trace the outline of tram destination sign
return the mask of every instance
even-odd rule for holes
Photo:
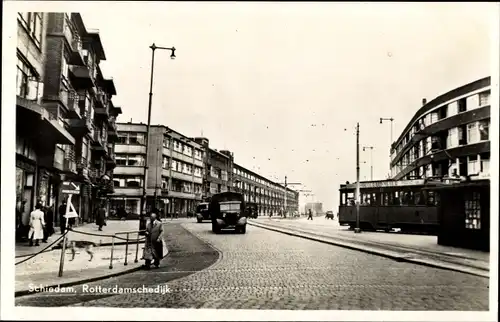
[[[373,188],[382,188],[401,187],[414,186],[423,185],[426,183],[422,178],[417,180],[394,180],[380,181],[364,182],[360,182],[360,189]],[[341,188],[346,189],[356,189],[356,183],[352,183],[347,185],[341,185]]]

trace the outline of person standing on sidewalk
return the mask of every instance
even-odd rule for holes
[[[44,239],[44,232],[43,232],[45,224],[44,218],[44,214],[42,210],[41,211],[42,207],[41,203],[37,203],[34,211],[31,212],[29,226],[30,224],[29,238],[30,242],[29,243],[30,246],[33,246],[33,241],[35,241],[35,246],[39,246],[39,240]]]
[[[146,231],[146,240],[143,259],[144,258],[146,262],[146,269],[150,269],[151,263],[154,259],[154,265],[158,269],[160,261],[163,257],[163,244],[162,240],[163,226],[161,221],[157,219],[157,216],[155,212],[152,212],[149,223],[147,224]]]
[[[99,227],[98,231],[102,231],[102,227],[105,226],[106,212],[104,205],[105,204],[101,204],[98,210],[97,209],[97,214],[96,223]]]
[[[308,216],[307,220],[313,220],[312,211],[310,208],[308,211]]]
[[[67,219],[65,218],[67,205],[66,200],[63,200],[62,204],[60,205],[58,211],[60,221],[59,219],[59,221],[61,232],[61,234],[64,234],[66,229],[66,221]]]
[[[42,241],[47,244],[47,239],[54,233],[53,220],[53,214],[54,216],[53,208],[53,204],[45,209],[44,216],[45,225],[44,232],[44,237]]]

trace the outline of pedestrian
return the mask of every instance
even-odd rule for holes
[[[64,234],[66,229],[66,216],[65,218],[67,206],[66,200],[63,200],[62,204],[60,205],[58,210],[59,218],[59,222],[60,226],[61,234]]]
[[[308,216],[307,220],[313,220],[312,211],[310,208],[308,211]]]
[[[106,225],[105,221],[106,217],[106,211],[104,205],[105,204],[101,204],[98,210],[97,209],[97,214],[96,223],[99,227],[98,231],[102,231],[102,227]]]
[[[162,235],[163,231],[162,222],[158,220],[155,212],[151,212],[150,220],[146,228],[146,236],[144,252],[143,259],[145,259],[145,263],[146,269],[150,269],[152,260],[156,268],[158,268],[160,261],[163,257],[163,248]]]
[[[53,220],[54,213],[53,210],[53,204],[45,209],[44,216],[45,225],[44,232],[44,237],[42,241],[47,244],[47,239],[54,233]]]
[[[29,226],[30,224],[30,229],[28,237],[30,242],[29,243],[30,246],[33,246],[33,242],[35,241],[35,246],[39,246],[39,240],[43,239],[44,235],[43,230],[45,225],[44,216],[41,203],[36,203],[35,210],[31,212]]]
[[[26,239],[28,238],[29,228],[30,228],[29,224],[30,220],[30,214],[29,210],[25,210],[26,200],[22,200],[20,209],[21,215],[21,224],[22,228],[21,229],[22,233],[21,234],[22,239]]]

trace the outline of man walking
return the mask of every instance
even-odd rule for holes
[[[66,200],[63,200],[62,204],[60,205],[58,210],[59,218],[59,222],[60,226],[61,234],[64,234],[66,229],[66,221],[67,219],[65,218],[67,206]]]
[[[106,211],[104,207],[104,204],[102,203],[97,211],[97,214],[96,223],[99,227],[98,231],[102,231],[102,228],[105,224],[106,215]]]
[[[310,208],[308,211],[308,216],[307,220],[313,220],[312,211]]]
[[[151,213],[149,224],[147,224],[146,233],[146,240],[143,259],[144,258],[146,262],[146,269],[150,269],[151,263],[154,259],[154,265],[158,269],[160,261],[163,257],[163,248],[162,235],[163,231],[162,222],[158,219],[155,211]]]

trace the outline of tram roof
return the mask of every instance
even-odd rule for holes
[[[388,180],[370,181],[360,182],[360,189],[375,188],[393,188],[400,187],[421,186],[425,186],[425,179],[416,179],[414,180]],[[356,183],[342,184],[340,186],[340,190],[350,190],[356,188]]]

